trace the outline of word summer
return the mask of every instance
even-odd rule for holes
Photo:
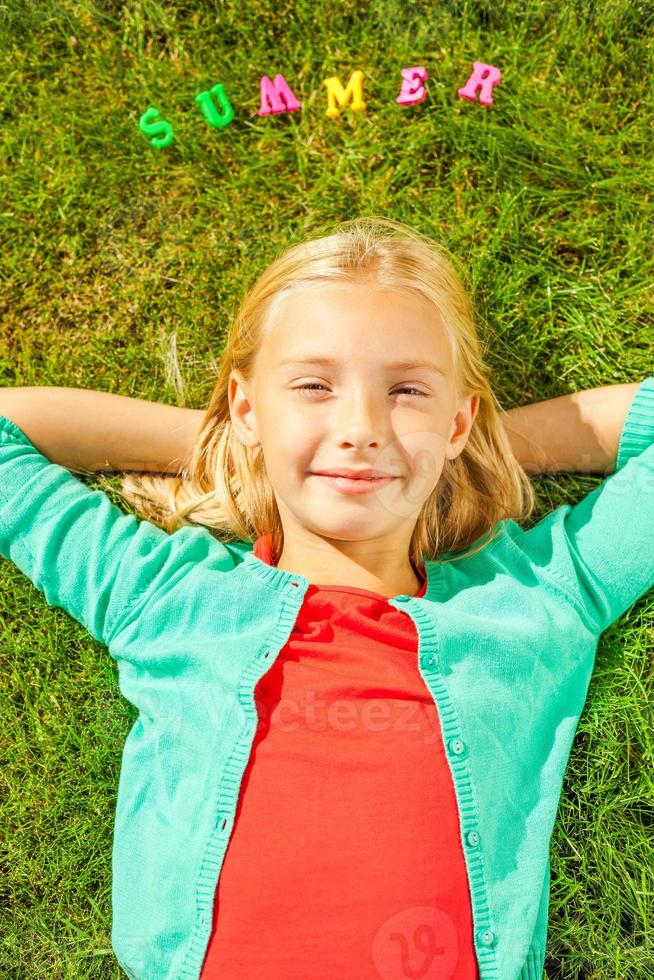
[[[340,111],[350,103],[352,111],[362,111],[367,108],[362,98],[363,70],[353,70],[345,90],[338,76],[329,77],[322,82],[327,90],[328,106],[324,114],[331,119],[339,117]],[[277,73],[273,82],[266,74],[260,79],[260,105],[258,116],[298,111],[302,106],[282,74]],[[207,123],[213,128],[222,129],[229,125],[234,117],[234,110],[222,84],[217,84],[210,89],[199,93],[194,99]],[[493,105],[492,88],[501,81],[501,72],[494,66],[475,61],[472,72],[464,86],[457,90],[457,96],[474,102],[479,91],[479,103],[486,106]],[[405,106],[423,102],[427,95],[424,84],[428,76],[427,69],[421,65],[401,69],[402,80],[400,92],[395,101],[399,104]],[[146,137],[151,137],[150,142],[153,147],[167,147],[174,139],[173,128],[170,122],[162,118],[159,110],[151,105],[139,119],[139,129]]]

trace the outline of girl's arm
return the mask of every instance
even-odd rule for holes
[[[190,458],[205,412],[100,391],[66,387],[0,387],[0,414],[12,420],[47,460],[73,470],[96,471],[129,471],[178,473]]]
[[[516,408],[499,414],[515,456],[526,471],[535,473],[561,471],[608,474],[614,472],[620,437],[628,410],[641,383],[637,382],[588,389]]]
[[[10,418],[46,458],[71,470],[178,473],[190,460],[205,412],[94,390],[65,387],[0,387],[0,415]],[[623,423],[639,382],[588,389],[519,407],[499,413],[515,457],[528,472],[613,472]]]

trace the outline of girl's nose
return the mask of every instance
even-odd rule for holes
[[[341,440],[364,445],[374,442],[380,442],[386,423],[384,416],[385,410],[372,395],[363,393],[355,395],[345,400],[336,422],[337,434]]]

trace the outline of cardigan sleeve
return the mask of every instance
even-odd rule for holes
[[[14,563],[44,594],[48,604],[62,608],[84,625],[97,640],[107,645],[125,613],[143,593],[157,574],[163,573],[174,536],[145,520],[140,521],[115,506],[104,491],[90,489],[65,468],[46,459],[12,420],[0,415],[0,554]]]
[[[599,634],[609,627],[636,601],[654,586],[654,375],[645,379],[636,390],[623,424],[614,471],[576,505],[565,504],[557,508],[528,531],[513,521],[508,521],[508,533],[533,564],[562,589],[590,628]]]

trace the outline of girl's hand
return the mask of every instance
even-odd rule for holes
[[[51,461],[72,470],[89,471],[128,471],[177,473],[189,462],[205,412],[82,388],[36,386],[36,387],[0,387],[0,413],[20,428],[41,454]]]
[[[620,437],[628,410],[641,382],[600,387],[576,392],[499,413],[515,457],[528,473],[561,471],[608,474],[614,471]]]

